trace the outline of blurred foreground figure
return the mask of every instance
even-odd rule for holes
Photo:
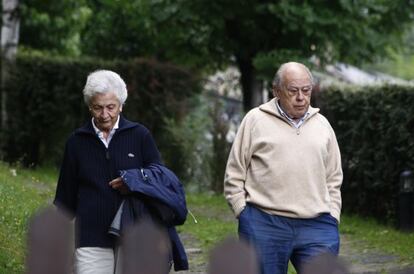
[[[214,249],[211,254],[208,269],[208,274],[258,274],[259,270],[256,253],[253,248],[244,242],[238,241],[234,239],[227,239],[216,247]]]
[[[73,232],[69,220],[66,216],[52,208],[47,208],[34,216],[29,223],[28,238],[27,242],[28,250],[26,262],[26,274],[63,274],[70,273],[72,260],[72,239]]]
[[[180,183],[173,173],[162,165],[159,152],[148,129],[138,123],[128,121],[121,114],[127,95],[126,84],[117,73],[106,70],[98,70],[88,76],[83,92],[85,102],[92,118],[82,127],[74,131],[69,138],[66,145],[54,202],[57,207],[68,212],[75,221],[76,238],[75,245],[75,274],[119,274],[118,238],[127,227],[145,218],[149,218],[166,228],[172,244],[171,256],[165,261],[159,261],[159,264],[170,265],[173,258],[175,268],[179,270],[188,268],[185,253],[173,225],[182,224],[185,220],[187,212],[184,195]]]
[[[317,256],[303,266],[301,273],[304,274],[346,274],[350,273],[344,263],[340,262],[337,257],[329,253],[325,253]]]
[[[300,274],[303,265],[319,254],[327,252],[337,255],[339,251],[339,238],[338,225],[340,218],[342,173],[340,152],[334,132],[326,118],[318,113],[319,109],[309,106],[313,87],[313,78],[308,68],[299,63],[290,62],[282,65],[276,73],[273,83],[273,93],[275,98],[247,113],[241,124],[231,150],[226,169],[224,187],[225,196],[239,222],[239,236],[252,244],[257,250],[262,274],[286,274],[289,260]]]
[[[122,274],[165,274],[169,272],[170,266],[162,262],[168,261],[170,254],[170,249],[167,232],[159,226],[145,219],[127,230],[123,239],[122,240],[121,250],[122,254],[121,261]]]

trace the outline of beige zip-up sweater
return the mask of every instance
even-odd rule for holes
[[[335,134],[331,126],[325,117],[318,113],[320,109],[309,107],[309,115],[301,126],[297,129],[288,122],[279,112],[276,106],[276,98],[248,112],[242,122],[235,139],[228,160],[225,174],[224,193],[237,218],[248,201],[269,214],[297,218],[313,218],[322,213],[329,213],[340,222],[341,194],[340,189],[343,178],[340,153]]]

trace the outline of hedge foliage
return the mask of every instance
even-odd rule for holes
[[[118,72],[127,84],[129,94],[123,112],[128,119],[142,123],[151,130],[166,162],[172,162],[177,157],[185,157],[181,155],[175,155],[169,143],[168,132],[164,130],[165,118],[180,120],[184,115],[188,107],[188,98],[200,91],[197,79],[187,72],[172,65],[162,64],[152,60],[137,59],[128,61],[106,61],[91,59],[68,59],[56,57],[36,56],[19,56],[7,86],[8,96],[8,104],[9,126],[2,134],[2,147],[3,157],[10,162],[18,161],[26,165],[35,165],[47,162],[58,163],[67,138],[72,131],[83,124],[90,117],[83,99],[82,91],[88,74],[96,69],[109,69]]]
[[[364,87],[349,89],[331,88],[319,94],[316,98],[322,113],[328,118],[335,130],[340,147],[342,156],[344,174],[343,191],[343,210],[360,214],[373,216],[382,221],[396,221],[396,206],[399,192],[398,185],[400,172],[408,168],[414,170],[414,87],[394,86],[384,86],[382,87]]]
[[[186,138],[177,138],[177,134],[194,136],[192,126],[181,132],[171,129],[171,125],[179,125],[190,109],[190,98],[200,90],[197,79],[187,72],[171,65],[160,64],[154,61],[139,59],[128,61],[106,61],[90,59],[67,59],[55,57],[35,56],[19,56],[10,81],[7,86],[8,100],[9,126],[1,132],[2,157],[11,162],[21,161],[24,165],[39,164],[45,162],[59,163],[67,135],[76,128],[83,124],[89,117],[81,92],[88,73],[94,70],[104,68],[119,72],[128,84],[129,96],[123,112],[127,118],[141,122],[151,130],[160,149],[165,162],[181,177],[187,173],[185,162],[188,152],[177,140],[185,142]],[[393,86],[355,88],[331,87],[315,95],[315,103],[329,120],[335,130],[341,150],[344,174],[343,193],[343,207],[345,211],[372,216],[384,221],[396,221],[399,175],[405,169],[414,169],[414,87]]]

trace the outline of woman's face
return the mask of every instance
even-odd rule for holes
[[[110,132],[114,126],[122,109],[122,105],[119,101],[116,95],[112,92],[105,93],[98,93],[93,96],[92,97],[89,103],[89,109],[92,116],[93,116],[96,127],[102,131],[106,132]]]

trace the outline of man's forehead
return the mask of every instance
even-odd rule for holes
[[[309,74],[308,73],[304,68],[295,66],[296,67],[290,67],[285,70],[285,77],[298,78],[309,78]]]
[[[290,79],[286,79],[286,83],[285,81],[286,86],[291,87],[296,87],[311,86],[312,84],[311,79],[309,77],[305,77],[303,78],[298,78]]]
[[[310,76],[307,71],[303,67],[295,65],[291,65],[285,69],[284,74],[284,81],[285,79],[286,83],[299,82],[303,82],[307,81],[311,82],[311,80]]]

